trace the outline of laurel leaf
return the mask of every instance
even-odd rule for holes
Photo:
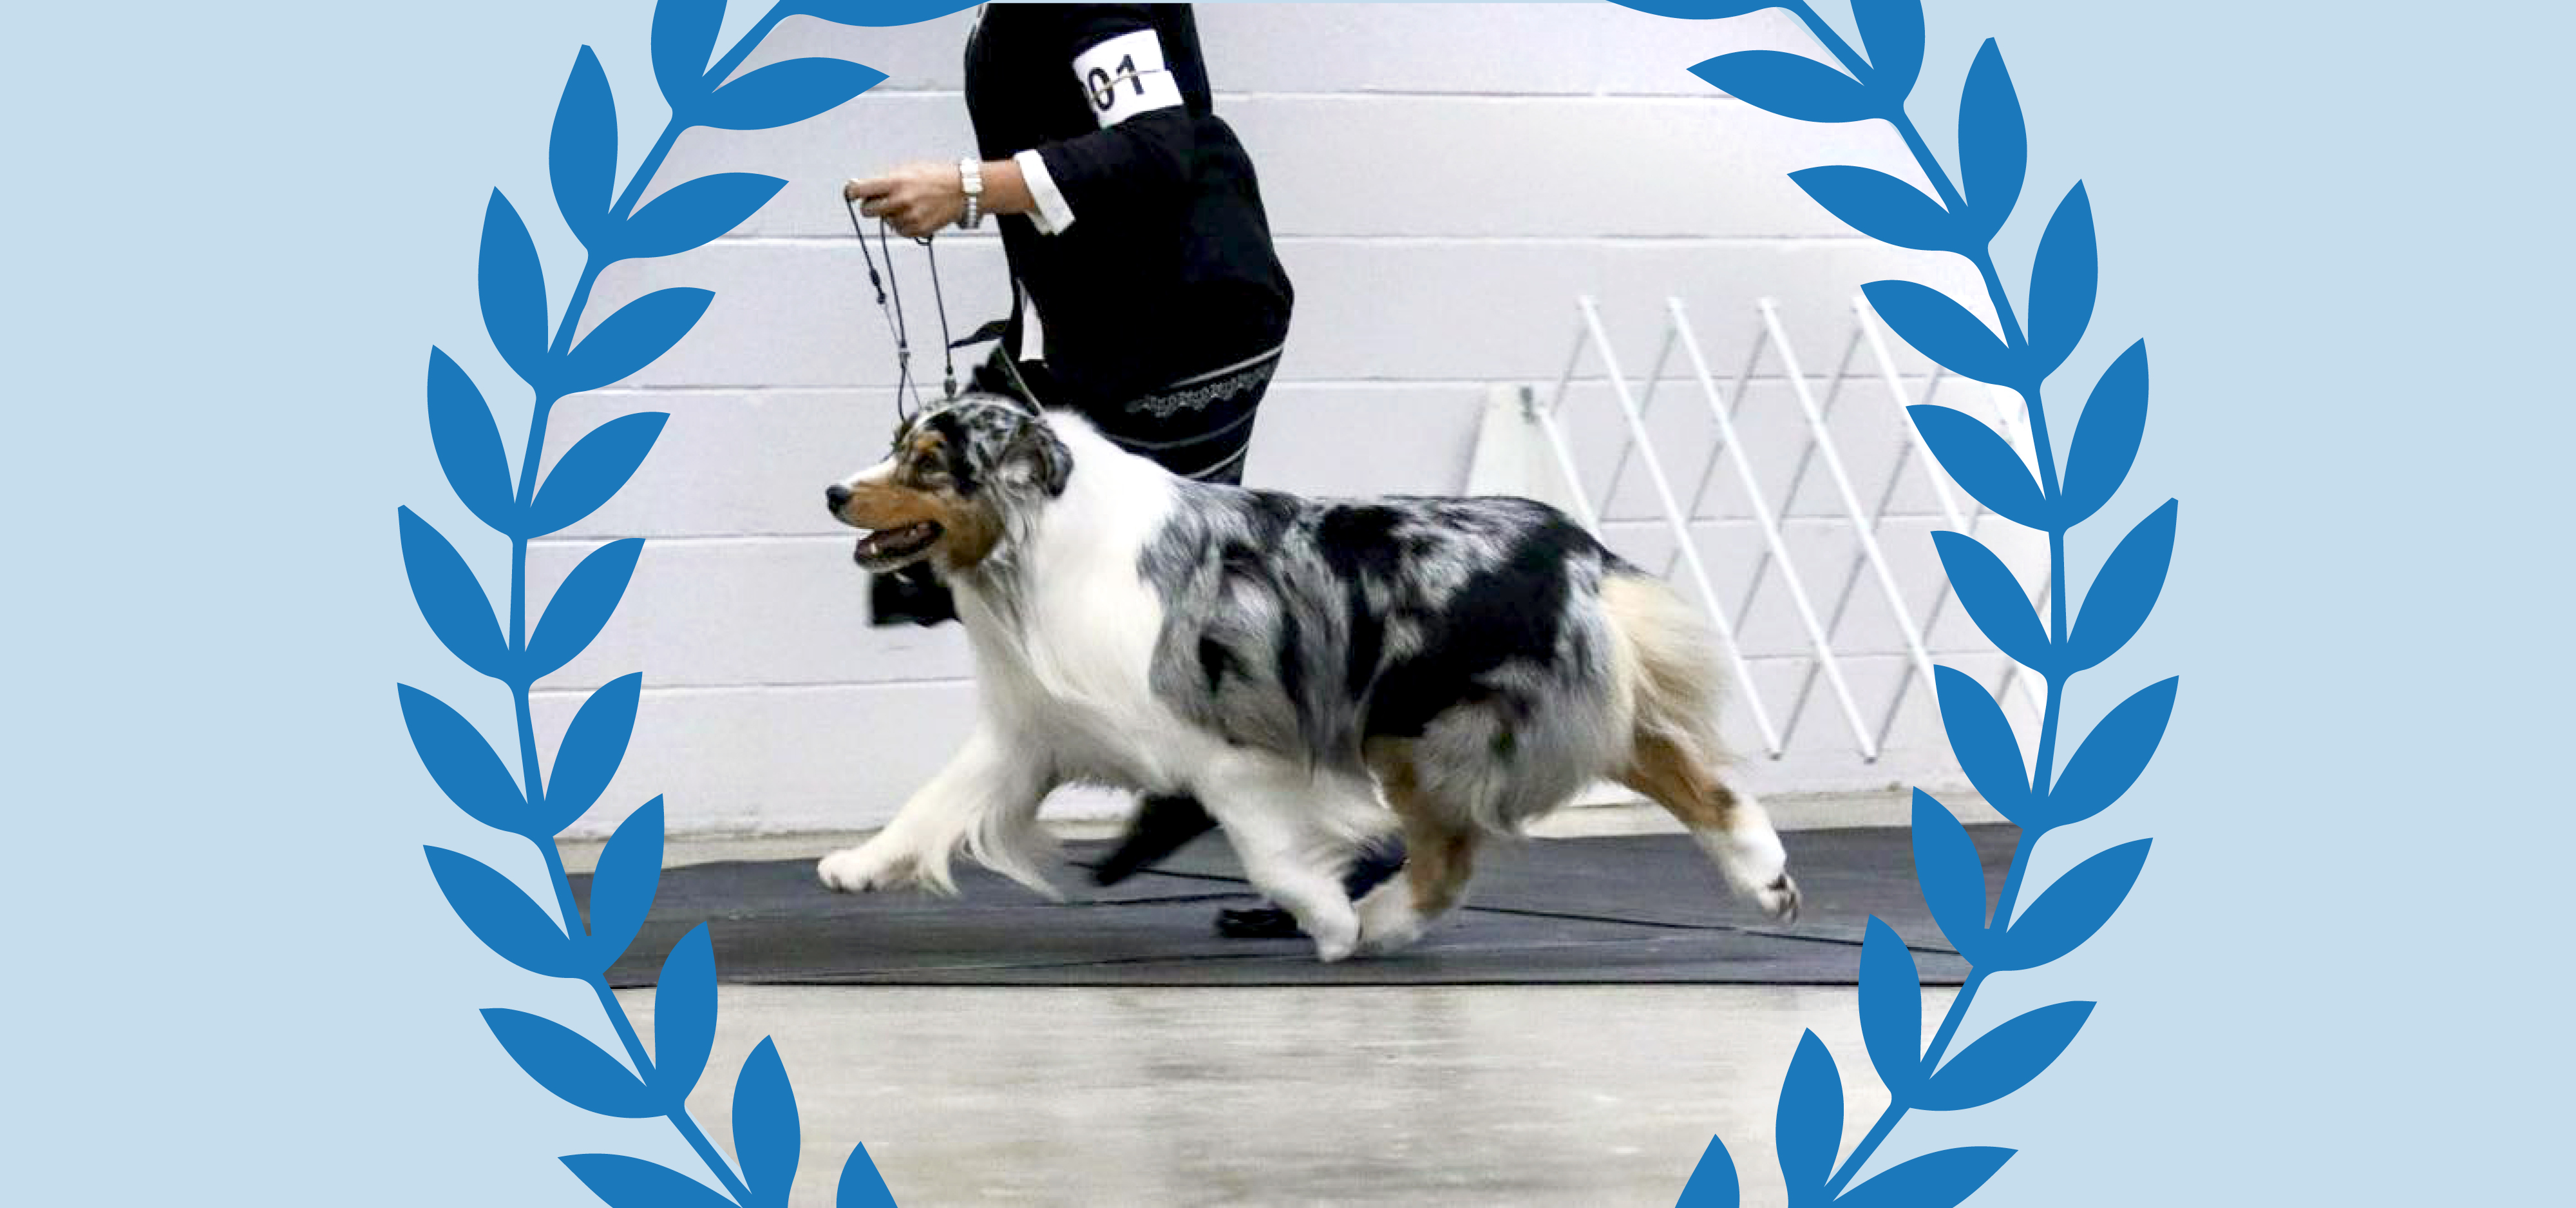
[[[1873,914],[1867,921],[1859,974],[1858,1009],[1868,1055],[1883,1084],[1900,1097],[1911,1090],[1922,1080],[1922,1019],[1919,969],[1913,955],[1894,930]]]
[[[573,394],[614,384],[645,368],[679,342],[701,318],[714,297],[711,291],[694,288],[661,289],[629,303],[600,323],[568,354],[556,387],[561,394]]]
[[[2096,666],[2123,647],[2143,624],[2159,596],[2169,568],[2174,544],[2178,502],[2170,499],[2131,530],[2109,556],[2089,587],[2069,636],[2062,673],[2069,674]]]
[[[1990,1147],[1964,1147],[1939,1151],[1904,1162],[1852,1188],[1834,1201],[1836,1208],[1952,1208],[1969,1197],[1992,1177],[2016,1151]]]
[[[1911,281],[1891,280],[1866,283],[1862,290],[1870,305],[1900,338],[1937,363],[1967,378],[2002,385],[2017,385],[2021,380],[2018,361],[2001,337],[1981,319],[1946,294]]]
[[[2024,970],[2055,961],[2082,944],[2106,924],[2135,884],[2153,841],[2142,838],[2096,854],[2062,875],[2012,921],[1998,944],[1992,947],[1985,963],[1995,971]]]
[[[664,844],[663,799],[657,796],[623,821],[602,849],[593,875],[588,902],[589,926],[588,952],[593,970],[605,970],[622,955],[642,926],[657,892]]]
[[[509,680],[510,660],[492,606],[480,583],[451,544],[432,526],[405,506],[398,511],[401,545],[406,573],[416,603],[432,631],[455,657],[472,669],[493,678]]]
[[[1881,115],[1868,89],[1857,80],[1817,60],[1779,51],[1755,50],[1722,55],[1693,66],[1690,71],[1727,94],[1763,110],[1797,120],[1843,124]]]
[[[658,87],[676,115],[684,112],[707,91],[705,78],[725,11],[725,0],[659,0],[655,7],[650,40],[651,61]]]
[[[1843,1123],[1843,1092],[1839,1073],[1831,1054],[1811,1029],[1806,1031],[1798,1045],[1780,1095],[1775,1116],[1775,1144],[1779,1165],[1794,1203],[1801,1203],[1827,1182],[1840,1147]]]
[[[1987,898],[1983,865],[1972,839],[1950,811],[1919,788],[1913,793],[1911,831],[1918,883],[1931,915],[1953,947],[1973,964],[1979,961],[1986,933]]]
[[[2016,94],[1995,42],[1988,38],[1973,61],[1963,91],[1958,121],[1960,189],[1974,217],[1978,243],[1982,243],[2000,229],[2017,203],[2027,170],[2027,133]]]
[[[628,482],[655,444],[669,413],[645,412],[618,417],[589,432],[559,459],[540,487],[525,524],[526,536],[539,536],[557,532],[589,516]]]
[[[478,729],[438,698],[407,685],[398,685],[398,697],[406,728],[425,768],[449,799],[477,821],[497,829],[521,834],[526,821],[525,799],[521,787]]]
[[[1921,0],[1853,0],[1852,9],[1871,67],[1869,83],[1873,89],[1901,101],[1910,92],[1920,72],[1925,46],[1925,23]]]
[[[2030,806],[2030,771],[2023,761],[2020,745],[1995,699],[1973,678],[1947,666],[1935,666],[1937,701],[1953,755],[1981,797],[2006,817],[2019,822]]]
[[[476,859],[435,846],[424,848],[436,883],[457,916],[486,947],[518,967],[548,977],[579,977],[588,971],[582,968],[578,949],[555,919],[505,876]]]
[[[557,588],[528,643],[523,671],[525,681],[532,682],[561,668],[590,644],[607,622],[628,585],[645,542],[640,537],[610,542],[587,555]]]
[[[2069,528],[2091,517],[2112,498],[2125,479],[2142,444],[2148,399],[2148,365],[2144,340],[2133,343],[2098,380],[2084,408],[2070,442],[2056,523]]]
[[[2045,674],[2050,671],[2057,656],[2018,580],[1996,555],[1972,537],[1949,531],[1935,531],[1932,536],[1946,575],[1956,594],[1982,633],[2012,660]]]
[[[654,1085],[675,1110],[682,1108],[706,1066],[714,1037],[718,1012],[716,972],[707,924],[700,923],[680,939],[664,960],[654,991]]]
[[[2094,1002],[2065,1002],[2027,1012],[1987,1032],[1937,1071],[1913,1104],[1926,1110],[1943,1111],[1963,1110],[1989,1104],[2027,1085],[2060,1056],[2089,1017]]]
[[[520,518],[510,478],[507,455],[490,408],[468,374],[442,350],[433,346],[428,372],[427,403],[432,442],[444,475],[462,503],[489,528],[516,536]]]
[[[1720,1138],[1712,1136],[1674,1208],[1740,1208],[1741,1192],[1739,1176],[1730,1154]]]
[[[2084,739],[2048,793],[2044,817],[2050,827],[2067,825],[2093,817],[2125,794],[2143,772],[2164,735],[2175,702],[2179,678],[2174,676],[2138,691],[2102,718]]]
[[[791,1085],[772,1040],[764,1037],[745,1060],[735,1085],[732,1114],[737,1159],[754,1203],[772,1208],[784,1208],[799,1160],[801,1127]]]
[[[633,1072],[585,1037],[549,1019],[506,1008],[486,1008],[481,1013],[495,1037],[524,1072],[556,1096],[587,1111],[618,1118],[646,1118],[663,1114],[661,1106]]]
[[[595,250],[614,196],[618,133],[613,96],[602,66],[590,47],[582,46],[557,108],[549,144],[550,179],[558,211],[584,245]]]
[[[1852,166],[1828,166],[1800,170],[1788,174],[1807,194],[1834,215],[1866,236],[1902,247],[1935,251],[1956,250],[1960,230],[1940,203],[1899,178],[1871,169]]]
[[[523,220],[501,192],[495,188],[488,201],[478,260],[478,298],[487,333],[502,358],[523,380],[543,393],[547,385],[547,300],[542,264]]]
[[[831,58],[807,57],[772,64],[732,80],[716,90],[701,107],[691,112],[701,125],[732,130],[759,130],[794,124],[835,108],[886,79],[884,73],[859,64]]]
[[[2027,326],[2034,379],[2054,372],[2074,350],[2088,326],[2096,300],[2099,266],[2092,214],[2084,187],[2079,182],[2055,211],[2037,248],[2028,300]]]
[[[619,258],[657,258],[692,250],[726,234],[751,217],[787,183],[781,178],[749,173],[719,173],[692,179],[663,192],[629,218],[616,246]]]
[[[854,1146],[843,1167],[836,1185],[834,1208],[896,1208],[895,1202],[863,1144]]]
[[[563,1156],[560,1160],[589,1189],[611,1208],[734,1208],[733,1202],[721,1193],[677,1171],[637,1158],[619,1154],[594,1153]]]
[[[1922,403],[1907,409],[1924,441],[1945,472],[1982,505],[2006,519],[2026,527],[2044,529],[2052,527],[2049,508],[2026,463],[2003,437],[1985,424],[1956,409]]]
[[[615,775],[629,744],[638,708],[642,673],[630,673],[602,685],[586,699],[563,735],[545,789],[546,824],[530,837],[552,837],[581,817],[597,801]]]

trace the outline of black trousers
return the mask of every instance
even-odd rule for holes
[[[1012,361],[998,347],[973,375],[977,387],[1011,395],[1034,405],[1067,407],[1082,413],[1111,441],[1126,451],[1147,458],[1180,478],[1239,485],[1258,410],[1275,370],[1280,349],[1274,348],[1211,371],[1192,375],[1138,398],[1097,399],[1056,379],[1042,362]]]

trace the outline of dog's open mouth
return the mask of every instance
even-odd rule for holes
[[[857,542],[853,558],[863,565],[880,565],[910,557],[927,549],[939,539],[943,531],[940,525],[933,521],[922,521],[900,527],[871,532]]]

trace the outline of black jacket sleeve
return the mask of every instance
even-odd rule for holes
[[[1198,119],[1211,111],[1194,40],[1174,38],[1156,24],[1147,5],[1068,5],[1055,7],[1053,41],[1060,50],[1057,87],[1080,95],[1085,108],[1114,121],[1094,131],[1036,146],[1050,176],[1078,221],[1105,211],[1124,213],[1168,207],[1182,197],[1194,178]],[[1115,62],[1094,66],[1088,78],[1077,73],[1076,62],[1109,42],[1142,34],[1153,39],[1162,63],[1159,79],[1115,74]],[[1169,102],[1126,115],[1116,113],[1117,105],[1148,99],[1149,85],[1152,99]]]
[[[991,160],[1034,152],[1075,219],[1071,226],[1043,235],[1032,216],[1006,215],[997,223],[1021,298],[1043,318],[1046,361],[1061,393],[1111,406],[1280,345],[1294,298],[1271,242],[1253,163],[1233,131],[1215,114],[1189,6],[992,4],[985,9],[966,48],[966,95],[980,154]]]

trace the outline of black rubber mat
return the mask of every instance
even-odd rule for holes
[[[1080,866],[1056,870],[1069,899],[1054,903],[961,861],[954,900],[913,893],[842,895],[822,888],[810,860],[714,863],[665,870],[652,917],[608,979],[618,987],[650,985],[668,948],[697,922],[708,922],[723,980],[766,984],[1155,985],[1714,983],[1851,984],[1867,917],[1886,919],[1913,945],[1926,984],[1958,984],[1967,970],[1929,918],[1914,880],[1909,832],[1902,828],[1856,828],[1783,833],[1806,903],[1800,922],[1781,927],[1732,897],[1697,846],[1678,834],[1547,840],[1486,847],[1468,902],[1407,951],[1324,966],[1305,940],[1227,940],[1212,933],[1214,911],[1254,900],[1223,842],[1203,838],[1155,870],[1108,889],[1092,888]],[[2017,832],[2009,826],[1969,827],[1987,866],[1990,894],[2000,883]],[[1102,855],[1101,845],[1075,844],[1065,854],[1076,864]],[[587,877],[574,877],[576,892],[587,898]]]

